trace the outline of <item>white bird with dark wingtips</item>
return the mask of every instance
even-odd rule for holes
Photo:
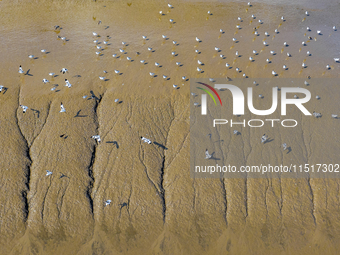
[[[100,141],[101,143],[101,140],[100,135],[95,135],[90,138],[92,138],[96,140],[98,144]]]
[[[209,159],[212,158],[212,154],[209,154],[208,149],[206,149],[205,154],[205,159]]]
[[[141,136],[142,137],[140,137],[143,142],[150,144],[152,143],[151,140]]]
[[[105,203],[105,207],[111,204],[112,201],[111,200],[107,200],[103,203]]]
[[[26,112],[28,108],[27,106],[21,105],[19,106],[23,109],[23,113],[27,113]]]
[[[269,136],[264,134],[261,138],[261,143],[263,143],[267,141],[268,137]]]
[[[65,86],[68,86],[66,87],[71,88],[72,84],[67,80],[69,79],[65,79]]]
[[[19,71],[17,71],[21,74],[25,73],[24,72],[21,65],[19,67]]]
[[[46,170],[46,176],[52,175],[52,172],[48,170]]]
[[[62,68],[60,72],[63,74],[64,74],[69,71],[67,70],[69,69],[63,68]]]
[[[61,103],[60,107],[61,109],[60,111],[61,113],[66,112],[66,111],[62,102]]]

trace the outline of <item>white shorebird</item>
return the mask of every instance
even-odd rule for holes
[[[112,57],[116,58],[117,56],[117,54],[113,54]]]
[[[52,76],[53,77],[55,73],[51,72],[50,71],[49,76]]]
[[[236,38],[232,38],[233,43],[234,42],[238,40]]]
[[[186,76],[182,76],[182,80],[186,80]]]
[[[131,57],[127,57],[127,60],[130,61],[132,60]]]
[[[146,36],[142,36],[142,37],[144,40],[148,38]]]
[[[166,35],[162,35],[162,38],[165,39],[168,37]]]
[[[165,75],[161,76],[164,78],[162,79],[167,79],[167,76]]]
[[[26,112],[28,108],[27,106],[21,105],[20,104],[21,109],[22,107],[23,113],[27,113]]]
[[[32,59],[34,58],[34,55],[29,55],[28,57]]]
[[[177,45],[177,41],[174,41],[174,39],[172,43],[175,45]]]
[[[103,47],[100,46],[98,45],[95,47],[99,50]]]
[[[97,36],[99,35],[95,32],[92,32],[93,36]]]
[[[267,46],[268,45],[266,41],[263,41],[263,45]]]
[[[69,84],[71,83],[67,80],[69,79],[65,79],[65,86],[68,86],[66,87],[71,88],[72,84]]]
[[[255,50],[251,51],[254,53],[252,54],[257,54],[257,51]]]
[[[100,81],[101,80],[105,80],[106,77],[99,76]]]
[[[306,46],[306,43],[303,41],[301,44],[304,46]]]
[[[240,25],[236,25],[236,28],[239,29],[241,28]]]
[[[330,65],[327,64],[326,67],[326,69],[329,69],[327,70],[331,69]]]
[[[253,57],[249,57],[249,61],[253,61]]]
[[[199,60],[197,61],[199,65],[204,65],[202,64],[204,63]]]
[[[340,58],[333,58],[335,62],[340,62]]]
[[[313,111],[313,116],[316,118],[322,117],[322,114],[320,113],[316,113],[318,112]]]
[[[4,86],[2,85],[0,85],[0,91],[1,93],[4,88]]]
[[[119,50],[122,54],[123,53],[126,51],[120,48]]]
[[[307,56],[311,56],[311,55],[310,51],[308,51],[306,52]]]
[[[266,34],[264,35],[269,36],[269,33],[267,32],[264,33]]]
[[[107,200],[103,203],[105,203],[105,207],[106,206],[110,205],[112,201],[111,200]]]
[[[266,61],[268,63],[272,62],[270,60],[270,59],[267,58]]]
[[[122,45],[126,45],[126,42],[122,41],[122,43],[121,41]]]
[[[61,103],[60,107],[61,109],[60,111],[61,113],[66,112],[66,111],[62,102]]]
[[[238,20],[241,21],[243,19],[240,17],[238,17]]]
[[[219,33],[223,33],[223,29],[218,30],[221,32]]]
[[[46,53],[48,51],[45,49],[41,49],[41,53]]]
[[[196,54],[200,53],[198,49],[195,49],[195,53],[198,53]]]
[[[103,41],[103,44],[106,44],[104,45],[108,44],[108,41]]]
[[[196,36],[196,41],[199,42],[201,42],[201,40],[197,37]]]
[[[317,95],[316,98],[318,101],[320,98],[320,96]]]
[[[220,48],[216,47],[215,48],[214,47],[215,51],[220,51]]]
[[[173,88],[177,89],[176,88],[179,86],[174,84],[173,84]]]
[[[273,70],[272,69],[272,74],[273,76],[277,76],[277,73]]]
[[[117,103],[119,102],[119,99],[115,99],[114,102]]]
[[[306,65],[303,61],[302,66],[304,69],[306,66]]]
[[[169,22],[172,23],[175,21],[173,19],[169,19]]]
[[[153,77],[155,76],[155,73],[151,72],[149,72],[149,75]]]
[[[196,70],[199,72],[203,71],[202,70],[202,68],[201,70],[198,66]]]
[[[238,135],[239,133],[239,131],[235,130],[233,132],[234,135]]]
[[[63,68],[62,68],[60,72],[63,74],[64,74],[69,71],[67,70],[69,69]]]
[[[287,42],[284,42],[284,46],[287,46],[288,45]]]
[[[46,176],[52,175],[52,172],[48,170],[46,170]]]
[[[254,19],[256,19],[255,15],[253,14],[250,16]]]
[[[98,42],[98,40],[93,40],[93,41],[96,45]]]
[[[278,29],[275,29],[274,31],[275,33],[279,33]]]
[[[287,57],[291,57],[291,54],[287,52]]]
[[[338,115],[334,114],[332,114],[331,117],[337,119],[338,117]]]
[[[309,12],[307,11],[305,11],[305,15],[308,16],[309,16]]]
[[[121,72],[118,70],[114,70],[115,73],[118,74]]]
[[[286,71],[287,67],[286,65],[285,65],[283,65],[283,69],[285,69]]]
[[[152,48],[150,47],[148,47],[148,51],[152,51]]]
[[[145,60],[140,60],[140,63],[144,64],[145,62]]]
[[[281,20],[284,21],[285,20],[284,16],[281,16]]]
[[[43,81],[44,84],[49,83],[49,80],[48,80],[44,78]]]
[[[206,149],[205,154],[205,159],[209,159],[212,158],[212,154],[209,154],[208,149]]]
[[[239,52],[237,50],[235,53],[236,56],[239,56]]]
[[[97,54],[95,55],[100,55],[102,53],[98,51],[94,52]]]
[[[258,36],[259,35],[257,30],[256,32],[255,30],[254,35]]]
[[[270,52],[273,56],[275,53],[275,51],[271,50]]]
[[[152,143],[150,139],[145,138],[145,137],[142,136],[140,137],[143,142],[150,144]]]
[[[176,65],[180,66],[181,64],[181,62],[176,62]]]
[[[157,62],[155,62],[155,66],[159,67],[161,65]]]
[[[321,35],[321,30],[317,30],[317,34]]]
[[[261,94],[259,94],[259,98],[263,98],[263,95]]]
[[[25,73],[24,72],[21,65],[19,67],[19,71],[17,71],[21,74]]]
[[[304,81],[304,85],[308,86],[310,84],[306,81]]]
[[[284,152],[287,148],[288,148],[286,143],[284,143],[282,144]]]
[[[268,137],[268,135],[264,134],[263,135],[261,138],[261,143],[263,143],[267,141]]]
[[[337,30],[336,26],[333,26],[333,30],[336,31],[337,31]]]
[[[177,54],[175,53],[177,52],[173,51],[171,53],[173,56]]]
[[[100,135],[93,135],[95,136],[90,137],[96,140],[97,142],[98,143],[102,142],[101,141]]]
[[[235,69],[236,72],[239,72],[240,70],[237,66]]]
[[[230,66],[227,62],[226,65],[226,67],[229,67]]]

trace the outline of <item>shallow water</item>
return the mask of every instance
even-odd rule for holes
[[[165,3],[154,2],[92,1],[42,1],[20,2],[0,1],[0,26],[1,40],[0,83],[8,89],[0,94],[1,114],[1,186],[0,228],[3,254],[258,254],[335,254],[338,249],[339,223],[339,179],[284,179],[279,178],[251,179],[191,179],[189,170],[190,142],[190,81],[183,81],[181,77],[196,78],[241,78],[244,72],[250,79],[271,77],[271,71],[276,70],[281,78],[311,78],[309,88],[313,95],[320,95],[321,100],[311,100],[310,107],[325,114],[320,120],[310,119],[303,122],[289,142],[294,149],[284,161],[325,161],[336,157],[338,150],[338,120],[330,119],[330,114],[339,110],[337,100],[340,91],[334,86],[322,86],[317,78],[339,78],[339,64],[333,62],[333,57],[339,57],[340,31],[332,32],[332,25],[340,26],[334,2],[320,3],[315,1],[255,3],[249,8],[246,2],[173,2],[174,9],[169,9]],[[239,155],[249,157],[245,162],[262,163],[262,156],[278,162],[281,156],[268,146],[263,154],[254,141],[263,133],[261,129],[255,132],[243,132],[243,143],[229,144],[227,155],[237,161]],[[101,56],[96,56],[94,38],[102,42],[109,35],[109,44],[105,46]],[[279,136],[290,137],[289,132],[276,132],[272,146],[279,146]],[[158,144],[140,144],[140,136],[147,137]],[[254,36],[253,31],[260,18],[265,22],[258,28],[260,36]],[[197,73],[197,60],[204,62],[203,73]],[[267,48],[262,45],[265,30],[269,32]],[[101,134],[102,142],[98,146],[91,136]],[[248,62],[254,48],[258,51],[254,62]],[[30,70],[28,75],[17,74],[19,64],[25,71]],[[23,115],[19,104],[27,105],[30,109]],[[64,87],[65,77],[71,82],[73,88]],[[59,113],[61,101],[65,105],[66,113]],[[112,200],[111,206],[103,207],[106,199]],[[59,72],[64,67],[70,71],[64,75]],[[55,25],[62,26],[61,32],[53,30]],[[307,7],[311,14],[303,21]],[[69,41],[64,42],[56,36],[65,36]],[[48,72],[56,72],[57,77],[49,77]],[[42,78],[47,78],[51,82],[43,85]],[[90,100],[91,90],[98,99]],[[50,53],[44,55],[39,50],[44,48]],[[97,76],[106,76],[107,81],[101,81]],[[289,70],[283,71],[282,64],[287,64]],[[45,176],[47,170],[53,171],[52,176]],[[311,50],[312,56],[306,57],[306,50]],[[91,32],[97,32],[101,37],[95,38]],[[214,46],[222,49],[221,53],[216,53]],[[37,59],[28,59],[29,54],[34,54]],[[202,39],[201,44],[195,41],[196,36]],[[232,43],[232,37],[239,39],[238,43]],[[283,41],[288,41],[289,47],[283,47]],[[272,63],[266,64],[266,58],[272,58]],[[155,67],[154,62],[159,62],[163,67]],[[306,26],[310,26],[312,30],[306,34]],[[161,34],[166,34],[169,40],[162,39]],[[234,57],[237,49],[242,57]],[[330,71],[325,68],[326,64],[332,65]],[[306,41],[308,46],[302,46],[300,41]],[[126,50],[126,54],[119,53],[120,48]],[[275,56],[270,55],[269,50],[277,52]],[[300,67],[304,60],[308,68]],[[281,32],[274,36],[275,27]],[[148,72],[153,72],[157,77],[152,78]],[[328,135],[324,144],[321,136]],[[161,75],[167,75],[170,79],[164,80]],[[121,100],[120,104],[114,103],[115,98]],[[222,60],[218,54],[224,54],[226,58]],[[219,34],[220,27],[227,33]],[[231,69],[225,67],[226,62],[230,63]],[[258,17],[254,20],[250,19],[251,14]],[[323,35],[315,34],[321,28]],[[127,55],[135,61],[126,61]],[[123,74],[114,74],[115,68]],[[173,89],[172,84],[178,85],[179,89]],[[282,14],[287,22],[280,21]],[[58,84],[56,91],[49,90]],[[239,23],[243,29],[234,28]],[[313,36],[309,43],[306,36]],[[112,58],[115,52],[120,58]],[[286,52],[293,54],[287,59]],[[242,22],[237,21],[238,16],[242,17]],[[174,24],[169,23],[170,18],[174,19]],[[179,55],[171,56],[173,50]],[[237,66],[243,71],[235,72]],[[146,65],[139,63],[144,58]],[[265,100],[264,107],[271,102]],[[155,52],[147,51],[150,46]],[[159,15],[161,9],[166,15]]]

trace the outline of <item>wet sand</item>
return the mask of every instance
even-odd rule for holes
[[[339,248],[339,179],[315,179],[311,178],[289,179],[274,178],[254,179],[191,179],[189,170],[190,142],[190,81],[183,81],[181,77],[196,78],[240,78],[245,71],[250,80],[257,78],[270,78],[272,69],[277,70],[278,78],[306,78],[311,75],[309,90],[321,97],[317,102],[313,96],[309,106],[325,114],[317,123],[314,117],[302,123],[288,143],[294,149],[285,160],[302,162],[336,160],[339,153],[337,130],[340,122],[330,118],[330,113],[339,114],[339,89],[327,84],[325,88],[317,84],[318,78],[339,78],[340,65],[332,60],[338,56],[340,32],[331,30],[333,25],[340,26],[335,2],[320,7],[316,3],[287,4],[283,3],[269,4],[254,3],[250,8],[246,2],[172,2],[174,9],[169,9],[166,3],[151,2],[71,1],[66,2],[42,1],[28,3],[1,1],[0,29],[2,36],[1,42],[0,83],[8,89],[0,94],[1,114],[1,131],[0,230],[2,254],[336,254]],[[228,157],[256,163],[261,163],[262,151],[250,142],[259,138],[260,131],[245,133],[243,143],[228,143]],[[101,56],[96,55],[95,39],[103,42],[108,35],[108,45],[100,44],[103,48]],[[279,162],[281,158],[268,146],[264,154]],[[278,136],[290,136],[287,132],[277,132],[273,146],[280,146]],[[158,143],[149,145],[140,142],[140,135]],[[205,63],[201,75],[196,71],[198,59]],[[268,47],[263,47],[264,31],[269,31]],[[248,60],[254,48],[259,52],[253,63]],[[102,142],[98,145],[91,136],[101,134]],[[19,64],[29,73],[25,76],[18,73]],[[61,101],[65,105],[66,113],[59,113]],[[261,36],[256,37],[252,32],[256,25]],[[64,78],[68,78],[73,87],[65,87]],[[23,114],[20,104],[29,106],[29,110]],[[103,206],[107,199],[113,200],[110,206]],[[65,74],[58,72],[64,67],[70,71]],[[65,36],[69,41],[64,42],[56,36]],[[105,76],[108,81],[101,81],[97,76]],[[304,12],[308,6],[310,14],[307,18]],[[287,64],[289,70],[283,71],[282,64]],[[306,50],[312,51],[312,56],[306,57]],[[51,81],[45,85],[42,81],[43,77]],[[281,32],[273,37],[275,27]],[[216,53],[214,46],[222,49],[221,53]],[[39,49],[47,49],[48,54],[42,54]],[[28,59],[29,54],[34,54],[37,59]],[[238,74],[235,70],[236,66],[244,71]],[[45,176],[47,170],[54,172],[51,176]],[[277,55],[271,56],[269,50],[275,50]],[[202,39],[201,44],[195,41],[196,36]],[[283,41],[288,41],[289,47],[283,47]],[[272,58],[272,63],[266,64],[266,58]],[[55,72],[57,76],[52,78],[48,72]],[[323,141],[320,133],[329,135]],[[54,30],[54,25],[59,25],[62,30]],[[91,32],[97,32],[101,37],[94,37]],[[163,67],[155,67],[154,62],[159,62]],[[306,26],[310,26],[312,30],[306,34]],[[237,49],[242,57],[234,57]],[[330,71],[325,68],[326,64],[332,65]],[[306,41],[308,46],[301,46],[301,41]],[[218,54],[224,54],[227,59],[221,59]],[[300,67],[304,60],[308,68]],[[97,98],[91,100],[91,90]],[[259,18],[252,21],[251,13]],[[167,75],[170,79],[164,80],[161,75]],[[151,77],[148,72],[154,72],[156,77]],[[259,26],[258,19],[262,19],[264,23]],[[232,37],[240,40],[233,44]],[[126,54],[120,53],[119,48],[124,49]],[[127,61],[125,57],[131,57],[134,61]],[[315,34],[320,29],[324,35]],[[163,40],[162,33],[170,39]],[[271,101],[264,101],[265,108]],[[115,74],[114,70],[119,70],[121,75]],[[293,54],[287,59],[286,52]],[[227,70],[226,61],[232,68]],[[171,56],[173,50],[179,55]],[[238,23],[237,16],[244,20]],[[242,29],[234,28],[239,23]],[[143,58],[148,64],[141,64]],[[309,42],[307,36],[314,37]],[[147,51],[150,46],[154,52]],[[283,14],[285,22],[280,19]]]

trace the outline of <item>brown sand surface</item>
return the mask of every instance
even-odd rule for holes
[[[339,57],[340,32],[331,30],[333,25],[340,27],[337,2],[277,2],[255,3],[249,8],[246,2],[210,1],[173,1],[171,10],[164,1],[0,1],[0,27],[1,39],[0,84],[8,89],[0,94],[1,113],[0,160],[0,218],[1,254],[338,254],[340,246],[339,179],[325,179],[302,178],[194,179],[190,177],[190,82],[180,78],[241,78],[245,72],[251,81],[256,78],[270,78],[272,69],[278,73],[277,82],[280,87],[284,82],[279,78],[301,78],[302,84],[308,75],[313,98],[307,107],[325,115],[321,119],[305,118],[294,112],[293,117],[299,120],[299,127],[290,132],[280,128],[273,136],[274,141],[262,150],[257,142],[264,130],[242,132],[242,142],[232,142],[231,132],[226,133],[228,160],[255,164],[270,159],[278,163],[339,163],[339,120],[331,119],[330,114],[339,114],[339,90],[334,79],[339,78],[340,64],[333,61],[333,57]],[[278,150],[282,136],[294,150],[285,156]],[[100,56],[96,55],[95,39],[99,40],[103,49]],[[151,145],[140,142],[141,135],[158,143]],[[197,73],[197,60],[204,62],[203,73]],[[259,86],[257,92],[270,99],[270,94]],[[18,73],[19,64],[30,73],[23,75]],[[102,142],[98,145],[91,135],[101,135]],[[71,89],[64,86],[65,77],[72,83]],[[59,113],[61,101],[65,105],[66,113]],[[27,105],[29,109],[24,115],[19,105]],[[261,106],[269,108],[271,100],[264,100]],[[257,38],[252,31],[256,25],[260,34]],[[65,75],[58,72],[64,67],[70,70]],[[324,85],[321,78],[334,78]],[[66,37],[68,41],[58,40],[57,35]],[[111,199],[111,205],[105,207],[104,201]],[[303,12],[307,9],[312,13],[307,17]],[[264,47],[262,42],[264,38],[270,46]],[[45,85],[42,81],[43,77],[51,81]],[[217,54],[213,47],[219,47],[222,51]],[[51,176],[45,176],[47,170],[54,172]],[[54,31],[54,25],[59,25],[62,29]],[[234,36],[239,40],[238,44],[231,41]],[[99,80],[98,76],[106,76],[106,81]],[[283,41],[288,41],[289,47],[283,47]],[[255,62],[248,61],[249,56],[254,56]],[[97,32],[101,37],[94,37],[91,32]],[[253,48],[259,52],[255,57],[252,53]],[[237,49],[242,57],[234,57]],[[35,55],[36,59],[28,59],[29,54]],[[55,77],[48,76],[49,72],[57,73]],[[312,31],[306,33],[306,26],[310,26]],[[40,49],[47,49],[48,54],[41,53]],[[284,63],[288,66],[288,70],[281,69]],[[276,55],[270,55],[269,50],[275,50]],[[155,67],[154,62],[159,62],[162,67]],[[322,35],[317,35],[316,30],[322,30]],[[226,68],[225,63],[230,63],[231,69]],[[308,68],[300,67],[304,61]],[[313,56],[305,55],[308,49]],[[325,68],[327,64],[331,65],[330,71]],[[243,72],[235,72],[237,66]],[[271,35],[265,38],[264,31]],[[161,38],[163,33],[169,40]],[[258,19],[251,19],[253,13]],[[243,29],[236,29],[238,23]],[[277,27],[280,33],[273,33]],[[308,46],[301,46],[303,40]],[[96,98],[91,99],[91,91]],[[283,14],[285,22],[280,19]]]

